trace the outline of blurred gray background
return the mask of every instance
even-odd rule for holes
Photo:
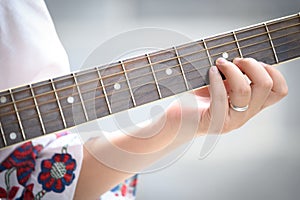
[[[289,95],[281,102],[261,113],[240,129],[221,137],[213,152],[205,159],[199,160],[200,148],[204,138],[197,139],[181,159],[169,167],[154,173],[144,174],[140,176],[137,193],[137,200],[194,199],[216,200],[220,199],[241,200],[263,200],[267,199],[278,200],[286,199],[293,200],[300,200],[300,136],[299,132],[300,124],[300,109],[298,104],[300,96],[299,84],[300,60],[295,60],[277,67],[286,77],[289,87]],[[117,34],[139,28],[154,27],[173,30],[195,40],[201,38],[291,14],[300,12],[300,0],[184,0],[87,0],[46,0],[49,9],[62,42],[68,53],[73,71],[79,69],[91,51],[101,44]],[[149,38],[150,41],[156,38]]]

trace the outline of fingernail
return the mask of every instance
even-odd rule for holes
[[[261,62],[260,63],[263,67],[267,67],[269,66],[265,63]]]
[[[233,62],[238,62],[242,60],[242,58],[237,57],[235,58],[234,58]]]
[[[221,64],[219,65],[226,63],[227,61],[227,60],[221,57],[220,59],[219,57],[216,61],[216,64]]]
[[[213,73],[218,73],[218,68],[215,66],[213,66],[210,68]]]

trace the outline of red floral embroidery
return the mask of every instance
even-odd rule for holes
[[[21,197],[16,200],[33,200],[34,198],[33,190],[34,184],[30,184],[28,185],[27,185],[23,191],[23,193]]]
[[[116,196],[128,197],[132,197],[136,196],[136,190],[137,180],[138,175],[134,175],[134,176],[128,179],[114,187],[111,191]]]
[[[121,188],[121,192],[122,196],[126,196],[127,192],[127,185],[125,184],[123,184]]]
[[[33,146],[31,142],[26,142],[19,147],[15,150],[1,163],[0,168],[0,173],[5,170],[9,169],[16,168],[17,172],[17,177],[18,181],[21,185],[25,186],[27,182],[31,175],[31,174],[35,167],[35,161],[38,153],[42,150],[42,146],[41,145]]]
[[[0,188],[0,198],[2,198],[10,200],[14,199],[14,198],[17,193],[19,189],[19,187],[13,186],[8,192],[4,189],[1,187]]]
[[[42,185],[44,190],[48,192],[53,191],[59,193],[63,192],[65,189],[65,185],[70,185],[73,181],[75,177],[75,174],[73,173],[76,168],[76,162],[72,157],[71,155],[66,153],[61,153],[63,154],[56,154],[50,159],[45,160],[41,163],[41,167],[42,171],[40,173],[38,177],[38,182]]]
[[[4,177],[5,181],[1,180],[0,179],[1,183],[5,183],[6,187],[5,189],[0,186],[0,199],[9,199],[24,200],[41,199],[46,193],[50,191],[59,192],[63,192],[66,185],[70,185],[73,181],[75,177],[74,171],[76,168],[76,162],[71,155],[67,153],[67,148],[66,146],[62,148],[62,154],[56,154],[50,159],[43,160],[41,164],[41,171],[38,177],[38,181],[42,186],[43,189],[35,194],[33,193],[34,183],[28,184],[32,173],[35,169],[37,155],[43,149],[42,145],[33,146],[31,142],[26,142],[14,150],[0,165],[0,173],[5,173]],[[16,178],[20,185],[24,186],[22,189],[22,193],[17,199],[16,195],[20,189],[18,186],[10,186],[11,178]],[[16,177],[11,176],[15,170],[16,170]]]

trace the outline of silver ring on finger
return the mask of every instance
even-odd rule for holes
[[[233,105],[231,101],[229,101],[230,107],[234,110],[238,112],[244,112],[248,110],[249,106],[250,105],[242,106],[244,107],[235,106],[234,103]]]

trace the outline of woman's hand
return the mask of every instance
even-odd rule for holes
[[[212,67],[209,72],[210,82],[209,88],[201,88],[194,91],[195,96],[197,99],[197,106],[192,109],[183,108],[178,104],[173,105],[168,109],[167,113],[174,126],[181,124],[184,118],[189,118],[192,123],[192,120],[196,115],[200,115],[199,124],[197,131],[197,134],[214,133],[225,133],[240,127],[248,121],[252,117],[266,107],[271,105],[277,102],[287,95],[288,91],[288,88],[285,80],[281,73],[273,67],[250,58],[236,58],[232,63],[222,58],[219,58],[216,62],[216,67]],[[218,70],[223,73],[227,80],[223,81]]]

